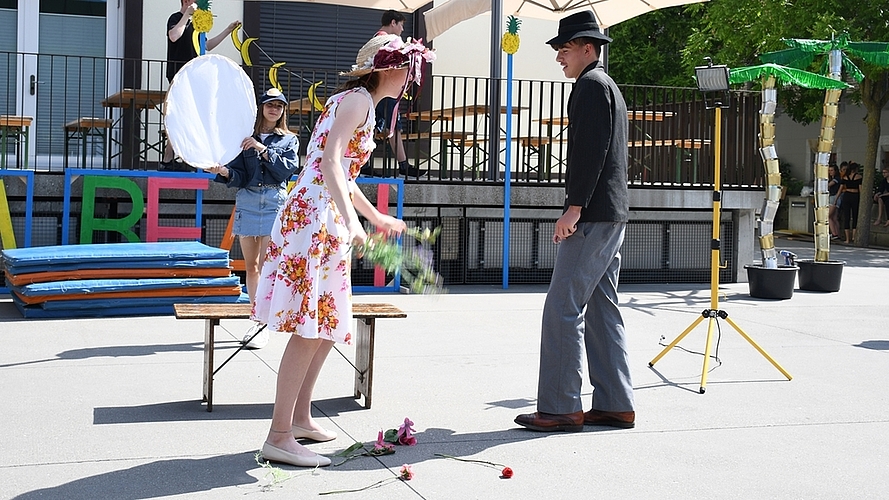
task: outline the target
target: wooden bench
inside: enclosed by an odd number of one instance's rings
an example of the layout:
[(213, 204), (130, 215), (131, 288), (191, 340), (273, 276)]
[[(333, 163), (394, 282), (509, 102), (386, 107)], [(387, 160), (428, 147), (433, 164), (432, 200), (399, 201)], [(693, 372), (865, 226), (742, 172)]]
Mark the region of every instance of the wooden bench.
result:
[(107, 162), (108, 156), (107, 151), (109, 143), (109, 139), (108, 132), (112, 125), (111, 120), (93, 117), (83, 117), (67, 122), (64, 126), (65, 136), (63, 168), (68, 168), (70, 143), (73, 139), (80, 143), (79, 147), (81, 152), (81, 168), (87, 168), (87, 149), (90, 137), (100, 138), (103, 150), (102, 153), (102, 169), (107, 168)]
[(10, 139), (13, 144), (13, 151), (15, 151), (17, 167), (23, 158), (24, 169), (28, 170), (28, 157), (29, 151), (30, 127), (34, 117), (27, 116), (0, 115), (0, 170), (6, 170), (7, 155)]
[[(214, 346), (216, 329), (222, 319), (249, 319), (251, 310), (251, 304), (175, 304), (174, 308), (176, 319), (205, 319), (204, 342), (203, 399), (207, 404), (207, 411), (211, 413), (213, 406), (213, 376), (245, 347), (242, 345), (219, 366), (215, 368), (215, 350)], [(353, 303), (353, 317), (359, 321), (354, 343), (356, 348), (355, 361), (354, 397), (358, 399), (364, 394), (364, 407), (370, 409), (372, 402), (373, 362), (374, 356), (375, 321), (379, 318), (406, 318), (408, 314), (389, 304), (373, 303)]]

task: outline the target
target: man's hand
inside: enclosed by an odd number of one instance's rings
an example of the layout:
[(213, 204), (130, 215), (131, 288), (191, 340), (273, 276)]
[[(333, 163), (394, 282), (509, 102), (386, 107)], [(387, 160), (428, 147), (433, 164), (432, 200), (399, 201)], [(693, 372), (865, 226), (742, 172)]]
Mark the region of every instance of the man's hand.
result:
[(233, 22), (229, 24), (225, 30), (225, 34), (229, 35), (236, 28), (241, 25), (241, 21), (233, 21)]
[(569, 206), (568, 210), (557, 220), (555, 231), (553, 238), (553, 242), (557, 244), (571, 236), (576, 230), (576, 224), (580, 217), (581, 213), (581, 207), (577, 206)]
[(185, 18), (189, 17), (197, 10), (197, 6), (194, 2), (180, 9), (180, 11), (184, 16)]

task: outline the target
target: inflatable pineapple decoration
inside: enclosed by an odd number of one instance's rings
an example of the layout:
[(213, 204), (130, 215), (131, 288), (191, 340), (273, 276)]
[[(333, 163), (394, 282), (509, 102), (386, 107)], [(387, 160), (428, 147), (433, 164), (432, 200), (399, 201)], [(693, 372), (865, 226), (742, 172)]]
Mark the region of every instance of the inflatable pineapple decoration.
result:
[(520, 43), (520, 39), (518, 32), (521, 22), (521, 20), (511, 15), (508, 16), (507, 31), (503, 35), (501, 41), (501, 46), (503, 51), (510, 55), (515, 54), (519, 48)]

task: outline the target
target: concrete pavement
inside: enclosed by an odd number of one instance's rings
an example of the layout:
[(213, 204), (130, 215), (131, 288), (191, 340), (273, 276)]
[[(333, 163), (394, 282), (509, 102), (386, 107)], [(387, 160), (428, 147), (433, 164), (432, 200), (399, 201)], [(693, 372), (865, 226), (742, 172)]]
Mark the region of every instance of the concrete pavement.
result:
[[(319, 453), (332, 455), (357, 441), (373, 442), (380, 429), (396, 428), (407, 416), (415, 422), (419, 444), (379, 458), (363, 457), (317, 471), (281, 466), (287, 477), (277, 482), (253, 460), (269, 426), (276, 372), (286, 337), (276, 334), (266, 349), (241, 353), (215, 377), (214, 412), (207, 413), (201, 404), (202, 322), (162, 317), (24, 321), (7, 298), (0, 298), (0, 354), (1, 420), (0, 499), (317, 498), (320, 492), (363, 487), (394, 476), (402, 464), (413, 464), (414, 479), (335, 497), (405, 499), (543, 498), (682, 499), (886, 499), (889, 481), (889, 251), (835, 246), (831, 256), (846, 261), (841, 291), (834, 293), (795, 292), (791, 300), (772, 301), (749, 298), (746, 283), (721, 285), (720, 307), (794, 377), (788, 381), (724, 321), (718, 322), (718, 359), (711, 362), (706, 394), (698, 394), (707, 326), (706, 320), (652, 368), (647, 363), (709, 307), (709, 285), (622, 285), (621, 304), (628, 330), (637, 406), (637, 427), (629, 431), (590, 427), (577, 434), (543, 434), (523, 430), (512, 423), (516, 414), (534, 411), (540, 318), (545, 286), (456, 287), (443, 296), (357, 295), (356, 301), (390, 301), (408, 313), (407, 320), (378, 320), (373, 407), (369, 411), (352, 398), (352, 366), (336, 352), (331, 352), (315, 391), (315, 418), (340, 434), (336, 441), (308, 445)], [(498, 469), (436, 457), (439, 453), (509, 465), (515, 477), (501, 480)], [(234, 347), (249, 323), (231, 320), (221, 353)], [(811, 259), (812, 243), (781, 238), (776, 245)], [(350, 360), (355, 348), (339, 347)], [(587, 407), (591, 387), (584, 388)]]

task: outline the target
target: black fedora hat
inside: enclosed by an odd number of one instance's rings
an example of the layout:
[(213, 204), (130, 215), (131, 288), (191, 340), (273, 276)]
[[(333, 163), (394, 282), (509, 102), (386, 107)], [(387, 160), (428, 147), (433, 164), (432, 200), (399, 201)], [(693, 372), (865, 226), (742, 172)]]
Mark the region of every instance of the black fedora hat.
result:
[(610, 37), (605, 36), (600, 30), (595, 18), (593, 11), (587, 10), (566, 17), (560, 20), (559, 26), (558, 35), (545, 43), (552, 45), (561, 45), (570, 41), (576, 38), (585, 37), (591, 38), (599, 40), (604, 44), (613, 41)]

